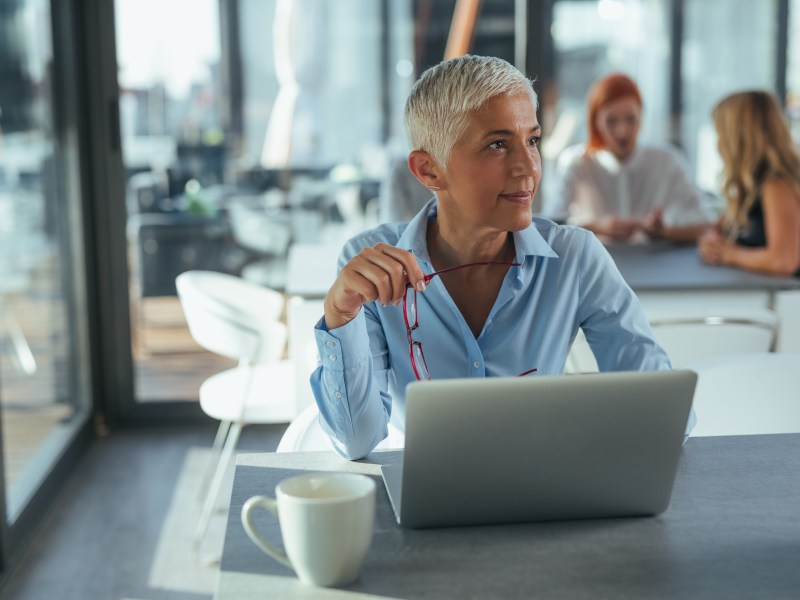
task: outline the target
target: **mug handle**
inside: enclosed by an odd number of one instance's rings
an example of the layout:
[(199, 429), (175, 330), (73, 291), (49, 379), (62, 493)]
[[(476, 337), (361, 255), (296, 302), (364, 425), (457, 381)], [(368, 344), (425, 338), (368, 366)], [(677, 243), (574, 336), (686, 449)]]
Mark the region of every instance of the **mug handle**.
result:
[(243, 526), (250, 539), (267, 554), (280, 563), (292, 569), (293, 567), (285, 553), (281, 550), (266, 540), (256, 529), (253, 523), (253, 513), (255, 509), (262, 508), (270, 512), (277, 518), (278, 516), (277, 502), (272, 498), (265, 496), (253, 496), (246, 501), (242, 508), (241, 514), (241, 518)]

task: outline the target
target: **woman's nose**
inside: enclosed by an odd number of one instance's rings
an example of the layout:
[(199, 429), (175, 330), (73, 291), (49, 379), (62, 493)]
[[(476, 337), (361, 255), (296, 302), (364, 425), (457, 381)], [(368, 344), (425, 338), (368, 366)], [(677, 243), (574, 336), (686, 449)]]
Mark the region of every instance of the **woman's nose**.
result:
[(538, 177), (541, 172), (541, 159), (539, 153), (538, 148), (534, 146), (530, 146), (525, 148), (523, 152), (517, 153), (517, 159), (513, 164), (511, 173), (513, 177)]

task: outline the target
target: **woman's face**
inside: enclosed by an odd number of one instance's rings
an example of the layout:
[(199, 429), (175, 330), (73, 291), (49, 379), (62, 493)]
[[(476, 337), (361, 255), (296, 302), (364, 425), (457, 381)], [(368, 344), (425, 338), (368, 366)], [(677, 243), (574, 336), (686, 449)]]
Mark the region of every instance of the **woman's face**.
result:
[(532, 98), (527, 94), (511, 96), (498, 96), (490, 100), (478, 111), (471, 116), (463, 133), (452, 148), (444, 174), (444, 186), (439, 195), (440, 211), (450, 211), (463, 224), (474, 229), (480, 229), (487, 226), (495, 231), (518, 231), (530, 226), (532, 201), (541, 179), (541, 160), (538, 147), (541, 132)]
[(641, 106), (635, 97), (627, 96), (609, 103), (599, 110), (596, 117), (596, 126), (606, 150), (612, 153), (618, 160), (623, 161), (629, 157), (634, 151), (639, 130), (642, 110)]

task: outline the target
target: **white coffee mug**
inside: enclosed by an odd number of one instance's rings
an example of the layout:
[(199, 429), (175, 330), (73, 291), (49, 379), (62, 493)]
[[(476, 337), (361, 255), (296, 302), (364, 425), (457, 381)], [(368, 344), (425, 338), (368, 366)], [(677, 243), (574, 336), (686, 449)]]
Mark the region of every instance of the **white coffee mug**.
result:
[[(349, 584), (357, 578), (372, 541), (375, 515), (375, 483), (369, 476), (350, 473), (320, 472), (296, 476), (280, 482), (276, 488), (276, 497), (254, 496), (247, 500), (242, 509), (241, 517), (244, 528), (251, 540), (272, 558), (294, 570), (301, 581), (318, 586), (335, 586)], [(268, 541), (258, 532), (253, 523), (253, 513), (259, 507), (274, 513), (278, 519), (285, 549), (285, 553)]]

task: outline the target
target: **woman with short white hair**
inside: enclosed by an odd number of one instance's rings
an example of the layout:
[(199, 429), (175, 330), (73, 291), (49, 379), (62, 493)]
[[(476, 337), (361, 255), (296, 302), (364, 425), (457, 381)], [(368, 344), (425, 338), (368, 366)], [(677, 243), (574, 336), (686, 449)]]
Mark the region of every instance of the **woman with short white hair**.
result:
[(561, 374), (578, 328), (582, 328), (596, 356), (600, 371), (670, 369), (669, 358), (655, 341), (639, 303), (599, 241), (586, 230), (532, 217), (532, 201), (541, 181), (540, 137), (536, 96), (530, 81), (512, 65), (498, 58), (465, 56), (443, 62), (424, 72), (411, 91), (405, 107), (405, 122), (410, 144), (409, 170), (436, 195), (409, 223), (380, 225), (351, 239), (342, 250), (339, 273), (324, 302), (324, 315), (315, 330), (321, 363), (310, 379), (324, 427), (338, 452), (351, 460), (365, 456), (386, 436), (389, 421), (403, 432), (406, 384), (421, 379), (511, 376), (530, 373)]

